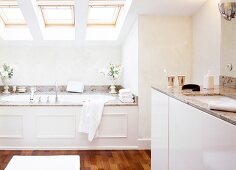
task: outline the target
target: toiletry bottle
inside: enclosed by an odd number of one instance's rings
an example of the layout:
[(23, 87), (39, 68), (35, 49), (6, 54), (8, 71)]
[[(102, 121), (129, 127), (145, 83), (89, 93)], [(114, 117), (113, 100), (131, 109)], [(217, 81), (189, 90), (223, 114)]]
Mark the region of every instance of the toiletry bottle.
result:
[(205, 89), (214, 89), (214, 76), (212, 75), (210, 69), (207, 74), (204, 76), (203, 87)]

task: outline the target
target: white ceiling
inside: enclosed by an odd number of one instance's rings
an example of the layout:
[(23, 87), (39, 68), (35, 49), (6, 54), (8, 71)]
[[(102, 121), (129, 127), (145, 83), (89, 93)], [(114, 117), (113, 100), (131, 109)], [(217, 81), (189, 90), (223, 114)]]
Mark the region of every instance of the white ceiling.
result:
[(137, 10), (139, 14), (147, 14), (166, 15), (171, 15), (186, 16), (190, 16), (194, 14), (207, 0), (134, 0), (134, 3), (136, 3)]
[[(130, 7), (123, 25), (120, 29), (120, 33), (117, 40), (109, 41), (83, 41), (79, 43), (80, 44), (85, 45), (89, 44), (96, 45), (120, 45), (128, 33), (132, 25), (136, 19), (138, 15), (145, 15), (178, 16), (191, 16), (208, 0), (133, 0)], [(78, 45), (78, 43), (79, 38), (75, 41), (60, 41), (50, 41), (42, 41), (42, 35), (36, 33), (40, 33), (41, 26), (36, 23), (36, 17), (29, 14), (34, 12), (27, 10), (29, 5), (33, 5), (25, 2), (31, 2), (31, 0), (18, 0), (20, 5), (24, 10), (24, 14), (29, 17), (25, 19), (32, 23), (28, 25), (34, 34), (34, 42), (30, 41), (0, 41), (0, 43), (8, 44), (21, 45), (25, 44), (32, 45), (36, 44), (42, 45), (46, 45), (55, 44)], [(76, 26), (79, 25), (81, 26), (77, 29), (76, 35), (81, 38), (85, 39), (86, 27), (86, 22), (87, 12), (86, 14), (88, 4), (88, 0), (82, 0), (83, 3), (77, 4), (80, 0), (75, 0), (78, 7), (82, 7), (77, 11), (80, 11), (80, 17), (78, 21)], [(131, 0), (126, 0), (127, 2), (131, 2)], [(82, 16), (85, 19), (81, 19)], [(81, 14), (83, 11), (84, 15)]]
[(200, 9), (200, 7), (208, 0), (133, 0), (133, 2), (127, 17), (124, 25), (120, 34), (119, 39), (120, 42), (123, 42), (131, 27), (138, 15), (151, 15), (172, 16), (191, 16)]

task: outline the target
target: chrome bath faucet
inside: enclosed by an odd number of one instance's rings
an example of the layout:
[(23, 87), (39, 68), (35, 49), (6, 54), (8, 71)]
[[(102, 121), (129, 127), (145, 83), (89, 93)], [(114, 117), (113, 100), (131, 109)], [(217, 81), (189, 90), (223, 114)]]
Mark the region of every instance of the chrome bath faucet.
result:
[(31, 94), (30, 95), (30, 101), (31, 103), (34, 99), (34, 94), (36, 90), (36, 87), (31, 87), (30, 90)]

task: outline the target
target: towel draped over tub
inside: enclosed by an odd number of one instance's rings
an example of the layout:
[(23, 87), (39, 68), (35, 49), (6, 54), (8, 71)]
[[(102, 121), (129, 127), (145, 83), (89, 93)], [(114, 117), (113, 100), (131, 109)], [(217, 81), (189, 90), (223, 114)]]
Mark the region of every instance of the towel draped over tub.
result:
[(105, 103), (109, 100), (107, 99), (100, 98), (102, 99), (91, 100), (85, 101), (83, 104), (79, 122), (79, 126), (78, 131), (84, 133), (88, 134), (88, 140), (91, 142), (94, 138), (101, 121)]

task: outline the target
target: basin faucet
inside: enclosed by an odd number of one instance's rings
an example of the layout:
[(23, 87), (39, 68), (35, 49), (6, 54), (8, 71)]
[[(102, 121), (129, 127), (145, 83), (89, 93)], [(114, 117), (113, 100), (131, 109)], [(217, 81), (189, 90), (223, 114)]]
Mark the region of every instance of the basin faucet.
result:
[(36, 90), (36, 87), (31, 87), (30, 90), (31, 94), (30, 95), (30, 102), (32, 102), (34, 98), (34, 94)]
[(56, 80), (55, 85), (55, 102), (58, 102), (58, 82)]

